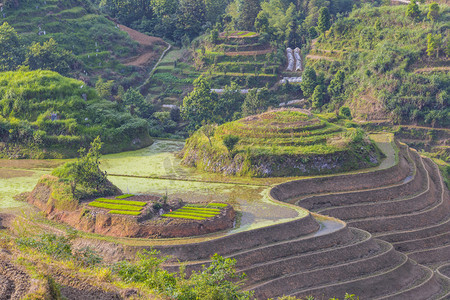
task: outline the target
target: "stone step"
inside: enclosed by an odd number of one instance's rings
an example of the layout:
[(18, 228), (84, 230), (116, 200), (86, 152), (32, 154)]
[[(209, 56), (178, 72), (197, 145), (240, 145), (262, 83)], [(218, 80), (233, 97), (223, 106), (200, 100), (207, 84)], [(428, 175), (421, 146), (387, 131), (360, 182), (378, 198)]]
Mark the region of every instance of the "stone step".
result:
[(374, 241), (369, 233), (353, 228), (352, 229), (355, 238), (350, 243), (326, 249), (320, 249), (317, 251), (291, 256), (280, 259), (272, 260), (258, 264), (255, 264), (243, 269), (239, 269), (239, 272), (247, 274), (246, 286), (255, 285), (261, 282), (288, 275), (298, 273), (302, 271), (311, 270), (317, 268), (321, 268), (345, 262), (350, 262), (356, 259), (360, 259), (371, 255), (375, 252), (379, 251), (379, 245)]
[(390, 168), (380, 170), (340, 175), (317, 177), (309, 179), (298, 180), (284, 183), (273, 188), (270, 193), (273, 198), (280, 201), (290, 202), (303, 196), (325, 193), (332, 193), (375, 188), (381, 186), (386, 186), (401, 183), (410, 174), (410, 169), (408, 161), (405, 157), (408, 151), (406, 146), (400, 145), (401, 150), (399, 153), (399, 162)]
[[(413, 156), (415, 163), (411, 165), (413, 174), (400, 183), (393, 185), (386, 186), (380, 185), (368, 190), (356, 190), (340, 193), (330, 193), (322, 195), (316, 195), (307, 197), (300, 200), (296, 204), (306, 209), (311, 210), (330, 215), (330, 210), (337, 211), (342, 210), (345, 212), (346, 208), (352, 205), (357, 206), (363, 204), (367, 205), (385, 201), (396, 200), (396, 199), (409, 198), (414, 195), (418, 195), (427, 189), (428, 181), (427, 172), (420, 157), (414, 152)], [(418, 168), (415, 167), (416, 163), (418, 164)]]
[(291, 296), (300, 297), (312, 296), (322, 298), (330, 298), (342, 295), (348, 293), (358, 295), (362, 299), (372, 299), (400, 291), (405, 288), (413, 286), (415, 282), (424, 276), (424, 270), (405, 256), (402, 255), (403, 259), (400, 264), (396, 264), (386, 269), (376, 273), (371, 273), (360, 277), (345, 281), (331, 282), (333, 283), (300, 290), (290, 293)]
[(400, 264), (403, 259), (403, 255), (393, 249), (392, 245), (388, 243), (380, 241), (380, 247), (378, 251), (373, 252), (367, 257), (348, 262), (328, 266), (314, 270), (309, 270), (287, 275), (268, 281), (259, 284), (255, 286), (251, 286), (244, 288), (247, 290), (254, 290), (256, 299), (265, 299), (280, 296), (284, 294), (291, 294), (294, 290), (309, 288), (337, 280), (347, 280), (373, 273), (386, 269), (396, 264)]

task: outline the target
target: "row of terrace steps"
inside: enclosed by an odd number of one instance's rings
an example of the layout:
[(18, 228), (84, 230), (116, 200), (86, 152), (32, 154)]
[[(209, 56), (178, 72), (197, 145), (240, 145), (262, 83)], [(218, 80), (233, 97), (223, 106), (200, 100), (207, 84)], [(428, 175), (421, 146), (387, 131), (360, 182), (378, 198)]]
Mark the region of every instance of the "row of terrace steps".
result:
[[(392, 245), (384, 241), (374, 239), (370, 233), (356, 228), (350, 228), (343, 222), (336, 219), (315, 215), (320, 224), (320, 229), (313, 233), (287, 240), (266, 244), (225, 255), (225, 257), (237, 259), (236, 269), (240, 273), (244, 273), (248, 276), (243, 289), (254, 291), (256, 299), (264, 299), (285, 295), (327, 297), (342, 296), (347, 292), (358, 294), (363, 299), (408, 299), (408, 295), (412, 294), (416, 295), (415, 299), (439, 299), (445, 292), (441, 279), (428, 268), (418, 265), (407, 257), (394, 249)], [(183, 261), (187, 273), (201, 269), (202, 265), (207, 265), (210, 261), (202, 260)], [(168, 264), (164, 267), (170, 271), (177, 271), (180, 264)]]
[(413, 179), (409, 178), (399, 185), (382, 186), (375, 189), (332, 194), (310, 196), (300, 200), (299, 205), (326, 215), (332, 216), (346, 221), (350, 225), (371, 232), (378, 238), (385, 240), (393, 244), (396, 249), (409, 255), (413, 259), (422, 264), (432, 265), (443, 262), (450, 262), (450, 198), (437, 167), (430, 159), (420, 157), (417, 152), (409, 150), (408, 154), (414, 165), (412, 169)]

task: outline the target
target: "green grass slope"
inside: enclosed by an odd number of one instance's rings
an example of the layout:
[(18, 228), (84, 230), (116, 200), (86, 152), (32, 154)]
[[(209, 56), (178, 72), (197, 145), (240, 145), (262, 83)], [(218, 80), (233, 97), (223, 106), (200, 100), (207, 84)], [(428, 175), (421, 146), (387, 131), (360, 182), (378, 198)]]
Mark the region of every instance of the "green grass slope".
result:
[(95, 82), (99, 76), (108, 79), (117, 81), (126, 86), (134, 85), (143, 81), (144, 72), (139, 73), (139, 68), (121, 64), (125, 59), (137, 55), (138, 43), (132, 40), (128, 34), (117, 28), (113, 22), (98, 14), (89, 1), (73, 0), (48, 0), (39, 2), (31, 1), (20, 1), (19, 8), (5, 6), (3, 11), (6, 17), (1, 19), (0, 23), (7, 22), (13, 26), (20, 36), (24, 44), (28, 46), (35, 42), (42, 43), (52, 38), (58, 43), (61, 48), (72, 51), (78, 60), (76, 65), (72, 67), (70, 76), (90, 83)]
[[(116, 103), (101, 99), (93, 88), (88, 87), (81, 81), (64, 77), (55, 72), (47, 71), (17, 71), (15, 72), (0, 72), (0, 157), (21, 158), (25, 157), (42, 158), (74, 157), (81, 146), (86, 147), (96, 136), (100, 136), (104, 143), (103, 152), (117, 152), (139, 148), (150, 144), (151, 140), (148, 134), (148, 126), (145, 120), (132, 116)], [(52, 121), (52, 114), (56, 115)], [(86, 95), (86, 101), (82, 98)]]
[[(324, 71), (329, 80), (340, 70), (344, 71), (346, 77), (344, 85), (346, 92), (341, 99), (334, 99), (329, 105), (331, 110), (345, 103), (352, 108), (352, 115), (365, 120), (389, 119), (398, 123), (414, 123), (445, 127), (450, 125), (450, 77), (449, 73), (450, 61), (448, 57), (450, 10), (449, 5), (441, 4), (438, 18), (434, 22), (426, 18), (430, 5), (420, 5), (420, 15), (414, 20), (406, 16), (406, 6), (386, 6), (357, 9), (346, 18), (338, 20), (326, 36), (320, 37), (312, 49), (307, 63), (319, 71)], [(442, 42), (439, 53), (433, 52), (431, 56), (427, 55), (427, 37), (430, 33), (436, 35), (441, 34)]]
[[(364, 133), (359, 129), (343, 127), (345, 120), (337, 120), (334, 114), (324, 115), (314, 115), (305, 111), (293, 110), (277, 110), (245, 118), (216, 127), (210, 143), (206, 135), (200, 130), (196, 132), (187, 140), (183, 153), (183, 162), (203, 170), (228, 174), (247, 175), (261, 177), (308, 175), (332, 173), (373, 166), (380, 162), (380, 151), (366, 138)], [(240, 140), (230, 154), (223, 142), (224, 138), (229, 135), (238, 136)]]

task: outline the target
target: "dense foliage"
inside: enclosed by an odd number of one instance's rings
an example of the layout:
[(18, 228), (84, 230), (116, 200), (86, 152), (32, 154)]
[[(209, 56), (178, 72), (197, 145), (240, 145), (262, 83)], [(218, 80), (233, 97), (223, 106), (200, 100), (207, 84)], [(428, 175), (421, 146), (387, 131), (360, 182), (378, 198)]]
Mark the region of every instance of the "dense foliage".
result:
[(64, 77), (54, 72), (48, 71), (25, 71), (21, 71), (0, 73), (0, 140), (6, 144), (2, 149), (2, 155), (22, 157), (47, 157), (74, 156), (78, 148), (83, 145), (87, 146), (95, 137), (100, 136), (105, 143), (104, 152), (116, 152), (134, 148), (150, 143), (147, 122), (122, 110), (118, 104), (101, 99), (95, 90), (87, 86), (82, 82)]
[[(138, 45), (124, 32), (118, 29), (113, 22), (98, 14), (98, 11), (90, 1), (72, 0), (48, 0), (39, 2), (33, 1), (17, 1), (18, 5), (5, 5), (2, 12), (4, 16), (0, 22), (0, 71), (14, 70), (20, 65), (28, 65), (32, 70), (39, 69), (52, 70), (84, 81), (93, 84), (100, 75), (105, 78), (114, 80), (127, 87), (136, 83), (132, 82), (142, 76), (135, 67), (122, 65), (120, 62), (126, 58), (137, 54)], [(160, 51), (156, 47), (154, 51)]]
[[(404, 122), (446, 127), (450, 125), (450, 75), (445, 69), (449, 48), (448, 26), (450, 15), (448, 6), (435, 4), (418, 6), (414, 0), (407, 6), (396, 6), (368, 7), (353, 11), (348, 18), (339, 18), (328, 34), (321, 36), (312, 52), (327, 56), (330, 60), (311, 60), (309, 65), (315, 68), (307, 68), (304, 73), (303, 90), (305, 96), (312, 96), (313, 86), (322, 85), (328, 89), (324, 98), (323, 109), (334, 110), (345, 103), (352, 109), (352, 114), (368, 119), (374, 118), (366, 108), (372, 106), (382, 108), (380, 113), (397, 123)], [(364, 103), (374, 98), (380, 103)], [(314, 78), (324, 76), (322, 82)]]

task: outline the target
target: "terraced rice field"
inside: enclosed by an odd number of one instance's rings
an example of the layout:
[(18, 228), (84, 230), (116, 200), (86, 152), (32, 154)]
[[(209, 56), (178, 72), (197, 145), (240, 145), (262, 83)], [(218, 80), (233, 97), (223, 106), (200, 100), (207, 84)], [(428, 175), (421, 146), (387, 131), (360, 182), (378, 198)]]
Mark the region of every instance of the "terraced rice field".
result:
[(104, 209), (108, 209), (110, 214), (134, 215), (140, 215), (143, 208), (148, 204), (142, 201), (120, 200), (126, 198), (133, 195), (123, 195), (117, 197), (114, 199), (103, 198), (99, 198), (89, 203), (88, 206), (98, 208)]
[(217, 205), (212, 204), (212, 205), (209, 204), (205, 206), (197, 206), (187, 205), (177, 210), (162, 215), (163, 217), (172, 218), (188, 219), (197, 220), (206, 220), (207, 218), (211, 218), (216, 216), (220, 214), (221, 210), (220, 208), (212, 208), (218, 206), (222, 208), (226, 206), (215, 204)]

